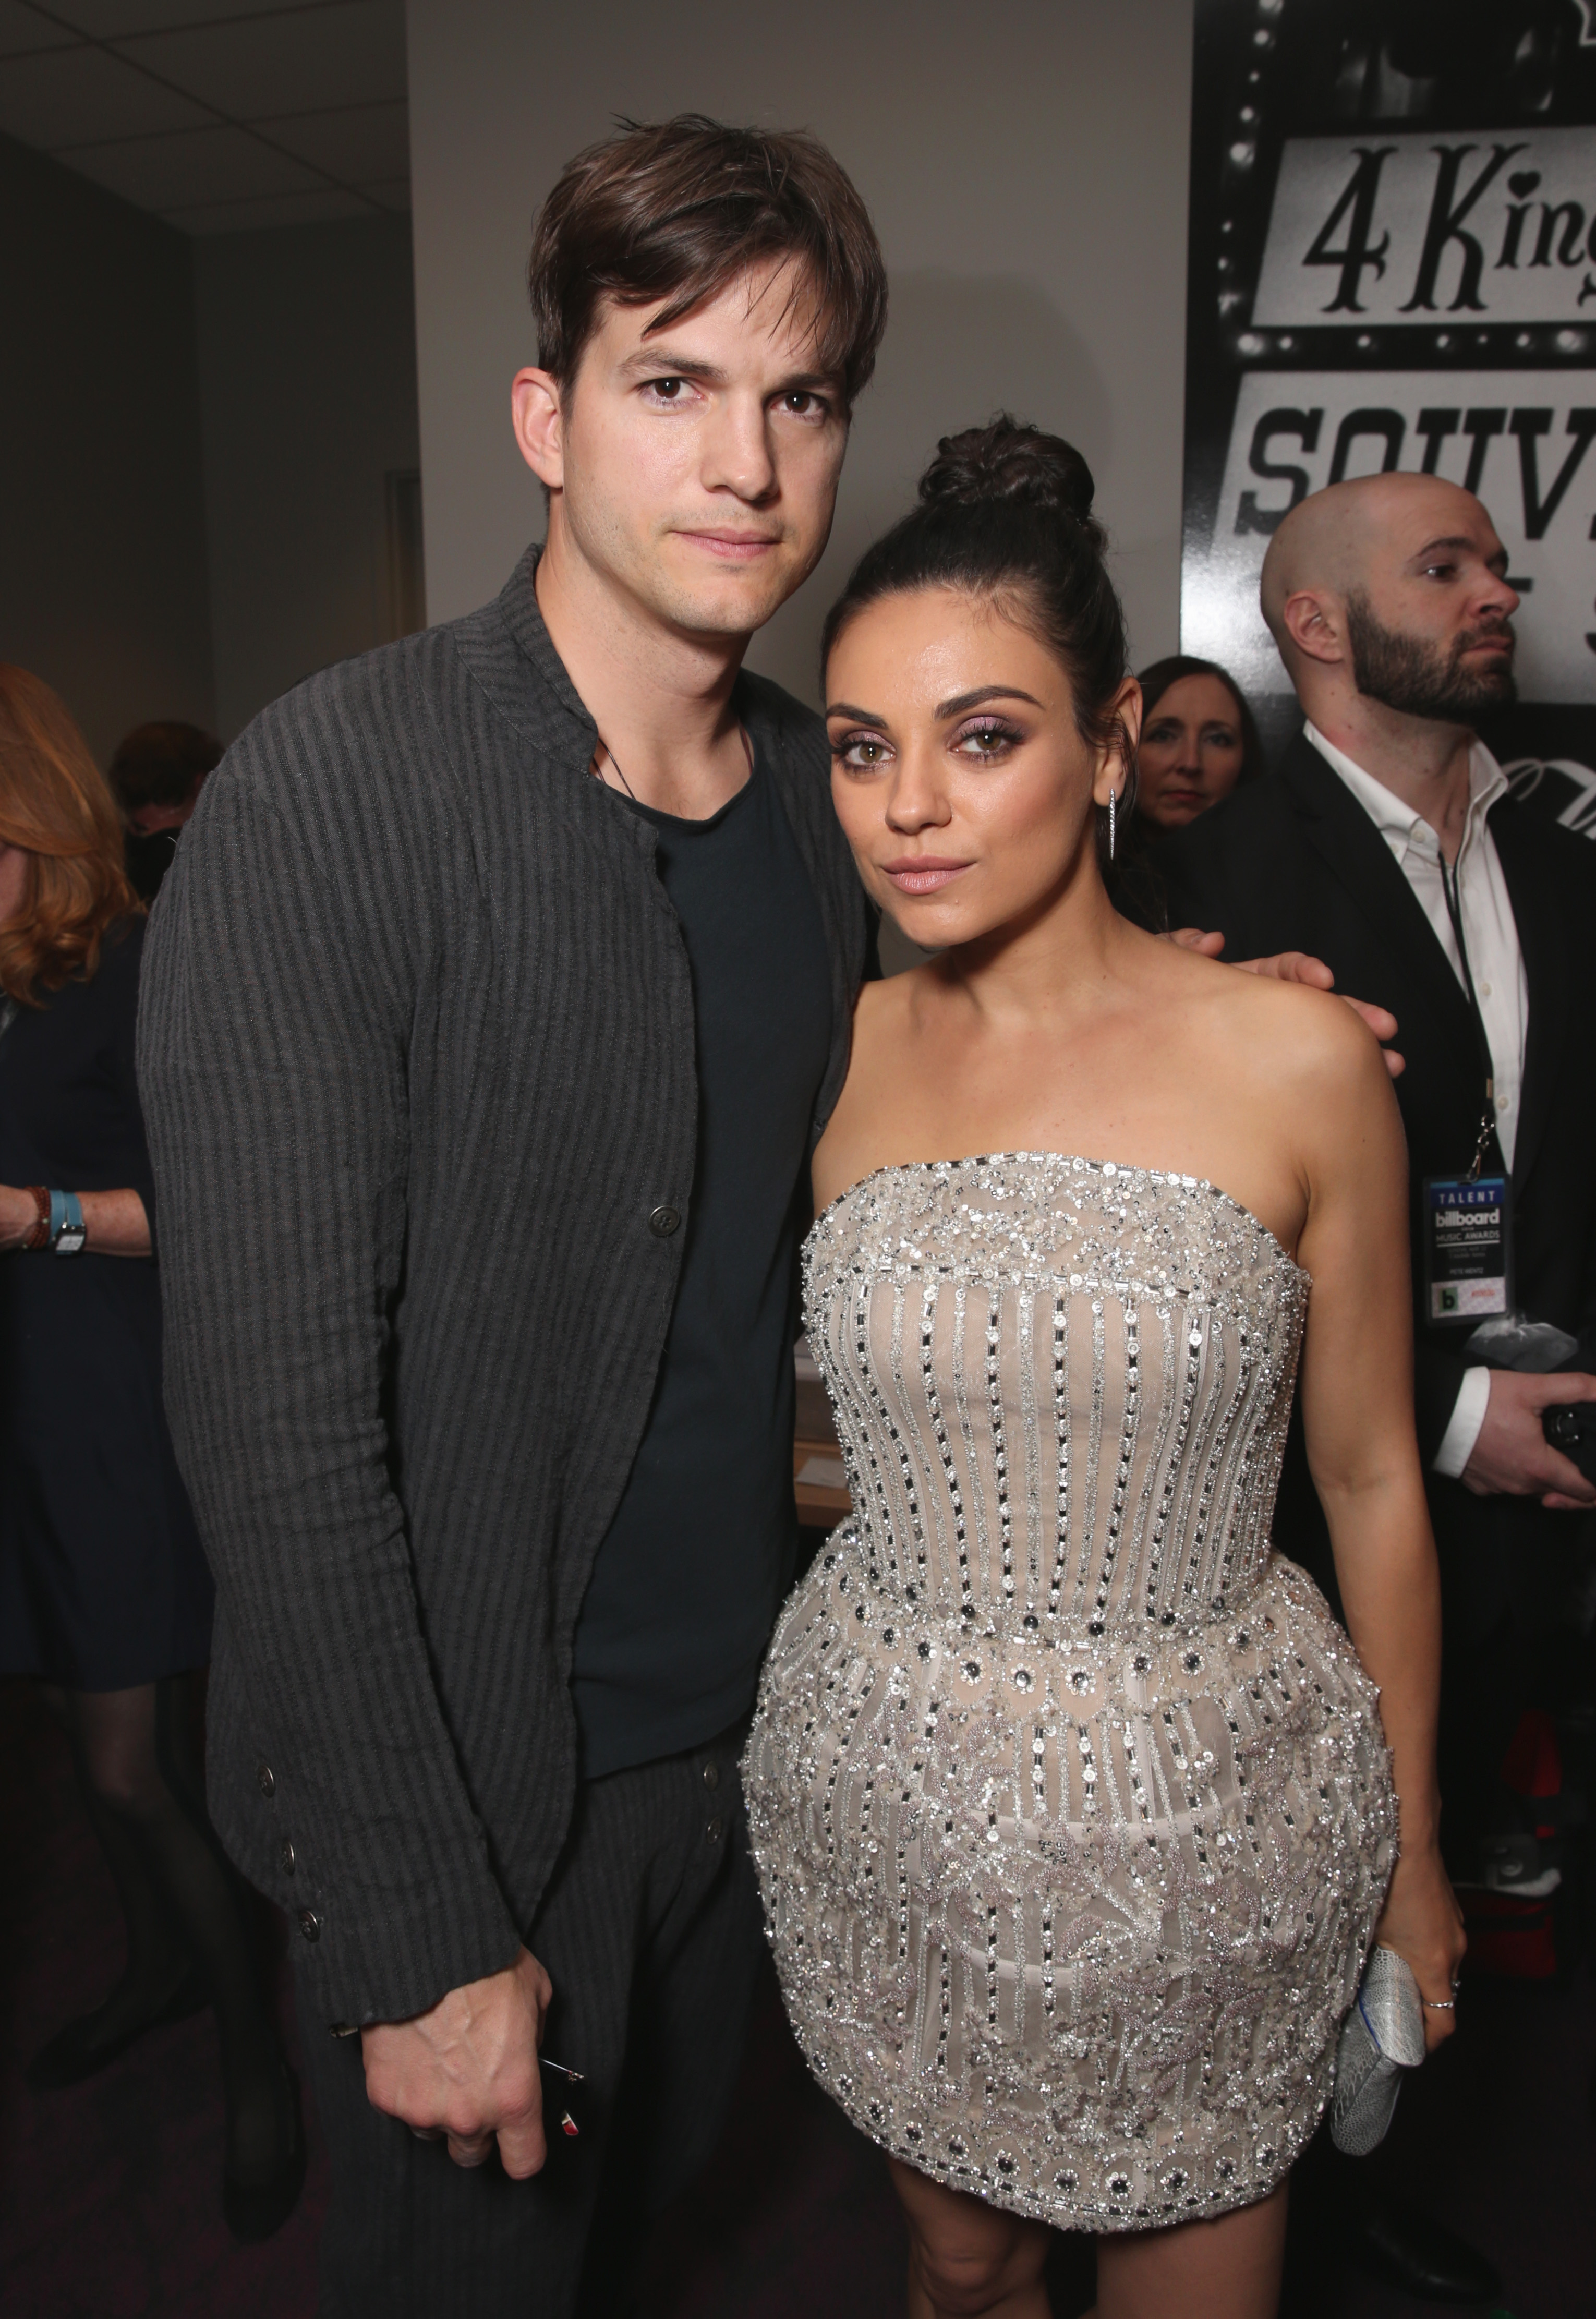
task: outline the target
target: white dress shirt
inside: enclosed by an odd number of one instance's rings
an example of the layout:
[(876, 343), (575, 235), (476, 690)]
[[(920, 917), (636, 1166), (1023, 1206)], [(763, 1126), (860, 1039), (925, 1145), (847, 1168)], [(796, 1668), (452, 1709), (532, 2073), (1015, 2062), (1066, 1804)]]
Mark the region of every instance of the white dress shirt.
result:
[[(1528, 1020), (1528, 994), (1519, 936), (1505, 879), (1486, 816), (1508, 788), (1504, 775), (1489, 750), (1476, 739), (1469, 757), (1470, 800), (1455, 869), (1455, 888), (1474, 984), (1492, 1060), (1497, 1135), (1510, 1171), (1516, 1142)], [(1467, 988), (1442, 880), (1442, 855), (1438, 835), (1425, 818), (1327, 740), (1310, 721), (1304, 724), (1305, 736), (1346, 784), (1384, 837), (1433, 930), (1461, 986)], [(1455, 1478), (1461, 1475), (1477, 1439), (1489, 1398), (1490, 1371), (1483, 1367), (1468, 1369), (1436, 1457), (1433, 1470)], [(1459, 1152), (1457, 1168), (1466, 1167), (1472, 1153)]]

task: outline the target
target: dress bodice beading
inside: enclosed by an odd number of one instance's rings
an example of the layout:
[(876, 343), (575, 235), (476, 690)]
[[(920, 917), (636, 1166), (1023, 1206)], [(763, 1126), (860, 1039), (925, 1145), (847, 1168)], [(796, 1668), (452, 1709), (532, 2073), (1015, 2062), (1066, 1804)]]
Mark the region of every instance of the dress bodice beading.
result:
[(858, 2125), (906, 2163), (1013, 2209), (1072, 2228), (1117, 2230), (1221, 2212), (1267, 2194), (1314, 2129), (1393, 1857), (1394, 1811), (1373, 1688), (1309, 1578), (1270, 1548), (1270, 1528), (1310, 1283), (1255, 1217), (1196, 1178), (1062, 1156), (1019, 1154), (882, 1169), (820, 1216), (805, 1247), (807, 1324), (834, 1404), (852, 1505), (789, 1600), (771, 1647), (744, 1768), (752, 1837), (789, 2015), (810, 2065)]
[(1254, 1216), (1197, 1178), (1057, 1155), (1022, 1154), (886, 1168), (854, 1186), (817, 1219), (804, 1250), (808, 1337), (834, 1400), (860, 1547), (873, 1587), (922, 1615), (952, 1615), (987, 1635), (1123, 1638), (1129, 1629), (1163, 1641), (1230, 1615), (1246, 1602), (1263, 1572), (1307, 1298), (1307, 1278)]

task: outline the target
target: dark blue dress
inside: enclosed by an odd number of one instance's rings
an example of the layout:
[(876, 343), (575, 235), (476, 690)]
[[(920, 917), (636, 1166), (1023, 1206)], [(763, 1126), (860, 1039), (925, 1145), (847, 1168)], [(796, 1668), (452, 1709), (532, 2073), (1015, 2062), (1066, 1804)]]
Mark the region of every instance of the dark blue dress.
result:
[[(155, 1260), (95, 1256), (92, 1245), (80, 1258), (62, 1259), (44, 1251), (0, 1255), (0, 1673), (32, 1674), (82, 1691), (122, 1689), (203, 1665), (209, 1657), (212, 1586), (162, 1412), (159, 1278)], [(154, 1223), (154, 1190), (134, 1076), (135, 1017), (145, 922), (141, 916), (110, 930), (95, 978), (43, 994), (42, 1008), (22, 1007), (0, 1041), (0, 1182), (86, 1191), (133, 1187)]]

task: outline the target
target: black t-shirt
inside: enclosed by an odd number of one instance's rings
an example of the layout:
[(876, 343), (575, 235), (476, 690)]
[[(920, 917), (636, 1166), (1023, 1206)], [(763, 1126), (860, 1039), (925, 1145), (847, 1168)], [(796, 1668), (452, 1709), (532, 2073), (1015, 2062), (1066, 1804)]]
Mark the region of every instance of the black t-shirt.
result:
[(127, 874), (137, 893), (147, 905), (154, 901), (175, 857), (176, 847), (183, 833), (181, 826), (147, 835), (130, 830), (124, 837), (124, 857)]
[(600, 1548), (576, 1630), (572, 1682), (587, 1777), (690, 1749), (719, 1734), (750, 1709), (771, 1626), (794, 1570), (797, 1539), (791, 1465), (797, 1239), (808, 1205), (799, 1201), (814, 1105), (829, 1055), (831, 980), (821, 913), (778, 795), (756, 763), (748, 784), (712, 819), (694, 823), (635, 806), (657, 831), (657, 870), (681, 925), (693, 979), (699, 1101), (697, 1164), (678, 1290), (650, 1417), (619, 1506)]

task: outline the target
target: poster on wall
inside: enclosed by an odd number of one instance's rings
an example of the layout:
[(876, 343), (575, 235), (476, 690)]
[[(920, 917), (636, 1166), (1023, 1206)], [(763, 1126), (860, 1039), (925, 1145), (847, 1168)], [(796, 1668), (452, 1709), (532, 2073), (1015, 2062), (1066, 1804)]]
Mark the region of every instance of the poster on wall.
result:
[(1509, 553), (1509, 577), (1519, 591), (1519, 701), (1485, 728), (1519, 794), (1596, 840), (1596, 0), (1196, 0), (1188, 301), (1181, 646), (1230, 667), (1253, 700), (1273, 752), (1297, 721), (1286, 676), (1257, 608), (1262, 555), (1283, 515), (1310, 492), (1343, 478), (1394, 469), (1439, 474), (1479, 493)]

